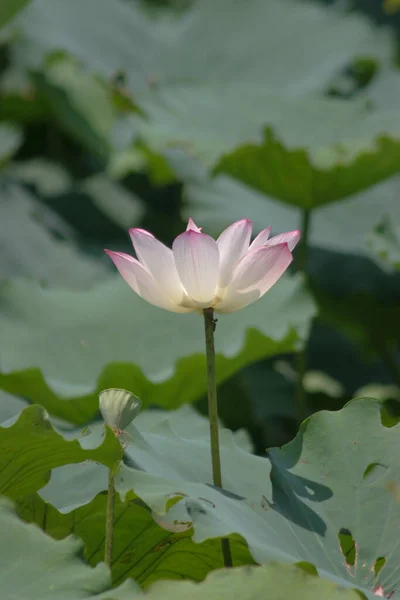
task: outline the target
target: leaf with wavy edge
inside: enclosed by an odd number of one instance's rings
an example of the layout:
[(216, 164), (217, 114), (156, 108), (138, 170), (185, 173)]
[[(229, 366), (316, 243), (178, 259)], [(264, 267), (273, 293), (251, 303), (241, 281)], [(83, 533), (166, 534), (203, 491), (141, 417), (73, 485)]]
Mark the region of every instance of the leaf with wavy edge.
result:
[[(142, 400), (143, 405), (158, 404), (163, 407), (174, 408), (198, 398), (206, 391), (203, 328), (199, 315), (177, 315), (152, 307), (132, 292), (124, 282), (117, 278), (88, 291), (55, 290), (45, 289), (34, 283), (16, 281), (3, 286), (0, 292), (0, 327), (2, 339), (7, 340), (0, 351), (0, 388), (16, 395), (24, 396), (41, 404), (52, 414), (77, 423), (85, 423), (98, 412), (98, 392), (110, 386), (129, 389)], [(216, 335), (217, 369), (219, 381), (225, 380), (242, 367), (263, 357), (292, 350), (306, 338), (314, 311), (314, 305), (300, 278), (286, 276), (264, 297), (247, 309), (219, 319)]]
[[(372, 590), (383, 589), (387, 597), (400, 597), (397, 567), (399, 561), (397, 532), (400, 521), (397, 475), (399, 471), (398, 459), (400, 455), (398, 426), (387, 428), (381, 424), (381, 404), (374, 400), (355, 400), (338, 412), (323, 411), (306, 420), (294, 441), (281, 448), (268, 450), (269, 460), (243, 453), (231, 442), (229, 452), (225, 433), (223, 437), (222, 466), (225, 492), (209, 486), (212, 477), (199, 470), (199, 465), (207, 462), (206, 451), (198, 443), (192, 457), (191, 444), (164, 431), (164, 439), (168, 438), (172, 448), (168, 454), (166, 441), (162, 447), (162, 456), (168, 456), (170, 468), (166, 479), (156, 463), (145, 472), (122, 466), (117, 479), (117, 487), (122, 494), (131, 489), (155, 511), (171, 522), (192, 520), (194, 527), (194, 540), (199, 541), (236, 532), (244, 537), (255, 560), (261, 563), (277, 560), (288, 562), (305, 561), (314, 564), (320, 574), (344, 585), (357, 587), (370, 598), (374, 597)], [(343, 540), (354, 543), (353, 560), (343, 554), (346, 544)], [(170, 497), (182, 498), (165, 514)], [(189, 475), (186, 465), (193, 460), (195, 466)], [(181, 447), (180, 459), (176, 450), (180, 443)], [(161, 439), (157, 451), (161, 455)]]
[[(112, 574), (113, 585), (119, 585), (128, 578), (132, 578), (145, 589), (157, 580), (170, 579), (190, 579), (201, 582), (211, 570), (223, 567), (223, 559), (219, 540), (208, 540), (198, 545), (191, 539), (192, 531), (172, 532), (160, 527), (153, 518), (150, 510), (138, 499), (131, 495), (123, 502), (116, 500)], [(92, 567), (104, 561), (104, 541), (106, 510), (106, 492), (102, 492), (88, 504), (76, 508), (67, 514), (63, 514), (36, 496), (23, 499), (18, 505), (18, 512), (24, 520), (37, 523), (46, 533), (56, 539), (64, 539), (72, 533), (83, 541), (85, 558)], [(243, 539), (233, 535), (231, 541), (234, 566), (254, 563)], [(69, 482), (58, 477), (60, 501)]]
[(45, 410), (41, 406), (33, 405), (23, 410), (18, 419), (14, 424), (8, 427), (0, 427), (0, 494), (5, 495), (13, 499), (33, 493), (45, 485), (49, 481), (51, 469), (63, 465), (88, 461), (96, 461), (112, 468), (121, 458), (122, 454), (120, 445), (111, 430), (107, 427), (105, 439), (99, 446), (94, 445), (90, 439), (86, 440), (86, 449), (76, 440), (66, 441), (52, 426)]

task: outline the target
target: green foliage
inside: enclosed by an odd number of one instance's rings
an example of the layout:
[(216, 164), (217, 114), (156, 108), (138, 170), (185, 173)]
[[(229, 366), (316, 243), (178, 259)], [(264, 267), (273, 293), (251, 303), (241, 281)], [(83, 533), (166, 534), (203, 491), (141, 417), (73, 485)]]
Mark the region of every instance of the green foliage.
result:
[[(396, 479), (398, 448), (398, 426), (387, 428), (381, 423), (381, 404), (375, 400), (361, 399), (353, 402), (337, 413), (322, 411), (304, 422), (295, 440), (280, 449), (275, 448), (268, 451), (268, 460), (243, 453), (226, 434), (222, 443), (222, 458), (225, 494), (201, 482), (209, 482), (210, 474), (196, 475), (205, 469), (206, 440), (182, 440), (165, 428), (157, 440), (158, 450), (169, 466), (169, 471), (159, 468), (157, 463), (146, 463), (137, 439), (133, 440), (138, 466), (145, 466), (145, 472), (122, 466), (116, 483), (122, 494), (131, 489), (157, 512), (164, 513), (171, 495), (183, 498), (163, 517), (167, 521), (192, 521), (195, 530), (193, 539), (199, 543), (211, 537), (239, 533), (244, 537), (255, 560), (260, 563), (276, 560), (312, 563), (320, 574), (342, 584), (356, 586), (371, 598), (371, 591), (381, 585), (387, 594), (397, 589), (396, 570), (398, 562), (396, 529), (400, 514), (396, 498), (398, 494)], [(185, 466), (190, 455), (190, 474)]]
[[(15, 282), (4, 285), (0, 299), (1, 309), (0, 326), (9, 343), (2, 357), (3, 373), (0, 377), (1, 387), (15, 394), (29, 397), (33, 402), (39, 402), (51, 413), (76, 423), (85, 423), (98, 412), (98, 391), (111, 387), (121, 387), (134, 390), (145, 406), (156, 403), (163, 407), (174, 408), (199, 398), (206, 390), (202, 324), (198, 315), (181, 316), (155, 309), (134, 294), (124, 282), (111, 280), (88, 291), (48, 290), (30, 282)], [(218, 323), (217, 344), (217, 369), (219, 381), (223, 381), (243, 366), (260, 358), (281, 352), (291, 351), (307, 333), (315, 307), (299, 278), (286, 278), (252, 309), (233, 314)], [(63, 361), (58, 361), (59, 339), (63, 340)], [(41, 342), (36, 333), (41, 330)], [(109, 339), (103, 339), (105, 330)]]
[[(115, 559), (112, 566), (112, 581), (115, 586), (132, 577), (140, 586), (146, 588), (156, 581), (167, 579), (190, 579), (201, 582), (210, 571), (222, 568), (223, 564), (219, 540), (210, 540), (197, 544), (191, 540), (192, 531), (181, 533), (172, 533), (161, 528), (155, 521), (150, 511), (137, 499), (131, 498), (122, 502), (117, 500), (115, 513), (116, 523), (114, 550)], [(51, 504), (46, 504), (37, 497), (26, 498), (18, 506), (18, 513), (27, 521), (34, 521), (40, 526), (45, 523), (43, 530), (55, 539), (64, 539), (72, 533), (84, 542), (84, 557), (92, 567), (104, 561), (104, 527), (106, 512), (106, 495), (104, 491), (89, 503), (66, 514), (59, 513)], [(253, 563), (245, 542), (232, 536), (232, 546), (234, 566)], [(63, 482), (59, 480), (57, 485), (62, 486)]]
[(264, 567), (247, 568), (221, 571), (210, 574), (204, 583), (197, 586), (187, 581), (181, 585), (161, 583), (153, 587), (149, 595), (149, 600), (157, 600), (166, 599), (182, 600), (190, 597), (195, 600), (206, 598), (218, 600), (244, 600), (262, 597), (268, 589), (269, 596), (275, 600), (282, 600), (289, 597), (295, 597), (304, 600), (318, 600), (322, 598), (329, 600), (358, 600), (361, 596), (357, 592), (345, 589), (307, 574), (300, 569), (282, 565), (271, 565)]
[(99, 448), (84, 450), (77, 440), (68, 442), (54, 430), (44, 409), (36, 405), (32, 405), (24, 410), (16, 423), (10, 427), (0, 429), (1, 464), (0, 493), (14, 499), (34, 492), (42, 487), (49, 481), (51, 469), (62, 465), (88, 460), (101, 462), (109, 467), (113, 467), (121, 458), (121, 448), (111, 431), (107, 428), (105, 440)]
[[(6, 600), (91, 600), (240, 598), (303, 599), (400, 598), (398, 531), (399, 527), (400, 313), (400, 204), (399, 200), (400, 78), (395, 34), (360, 14), (375, 11), (376, 3), (293, 0), (156, 0), (0, 0), (0, 565), (0, 596)], [(200, 314), (176, 315), (144, 303), (117, 275), (103, 248), (132, 253), (127, 229), (142, 227), (170, 246), (190, 216), (213, 237), (236, 219), (251, 218), (254, 234), (270, 225), (274, 234), (301, 228), (302, 237), (289, 270), (265, 297), (242, 311), (218, 317), (215, 333), (223, 490), (213, 485), (207, 405), (203, 323)], [(110, 387), (123, 388), (140, 398), (144, 409), (124, 431), (109, 429), (100, 421), (99, 392)], [(117, 498), (111, 569), (103, 565), (109, 468), (116, 472)], [(234, 568), (225, 570), (220, 538), (229, 538)]]
[(381, 137), (375, 140), (363, 150), (358, 147), (355, 153), (352, 148), (354, 141), (347, 148), (345, 142), (337, 147), (332, 147), (332, 155), (323, 166), (315, 165), (309, 155), (302, 149), (291, 150), (284, 147), (268, 128), (264, 133), (264, 139), (261, 145), (245, 145), (235, 149), (233, 153), (223, 156), (214, 169), (215, 173), (227, 173), (262, 192), (291, 204), (307, 209), (311, 209), (343, 199), (383, 180), (400, 171), (400, 145), (397, 138)]
[[(196, 160), (187, 156), (181, 151), (168, 151), (168, 159), (178, 176), (186, 182), (185, 192), (186, 200), (184, 211), (185, 216), (191, 216), (203, 224), (212, 232), (219, 233), (228, 223), (243, 216), (243, 207), (246, 206), (246, 214), (253, 222), (257, 230), (263, 229), (268, 223), (272, 223), (276, 232), (300, 228), (301, 224), (301, 216), (299, 208), (277, 200), (222, 174), (210, 179), (206, 169)], [(326, 250), (372, 257), (376, 260), (376, 255), (372, 252), (369, 240), (377, 224), (388, 218), (397, 223), (400, 218), (400, 205), (397, 201), (397, 179), (389, 180), (342, 201), (325, 205), (313, 212), (309, 236), (309, 245)], [(290, 187), (285, 178), (281, 183)]]
[(131, 581), (127, 581), (121, 588), (110, 591), (110, 579), (105, 565), (99, 565), (95, 570), (82, 563), (80, 556), (82, 542), (71, 537), (61, 542), (56, 542), (46, 535), (35, 525), (25, 525), (17, 518), (8, 501), (2, 499), (0, 505), (0, 519), (3, 543), (1, 550), (1, 558), (2, 568), (0, 576), (1, 589), (4, 596), (10, 599), (29, 600), (49, 600), (55, 598), (63, 600), (126, 600), (140, 595), (139, 587)]
[[(18, 520), (8, 502), (2, 501), (0, 507), (0, 519), (3, 541), (1, 556), (3, 569), (0, 577), (3, 593), (10, 599), (17, 598), (21, 600), (49, 600), (56, 597), (65, 600), (124, 600), (143, 597), (138, 586), (129, 580), (119, 587), (111, 590), (109, 578), (105, 564), (100, 564), (94, 570), (84, 565), (80, 557), (81, 542), (71, 537), (62, 541), (56, 541), (45, 535), (34, 525), (27, 525)], [(345, 591), (330, 583), (324, 581), (297, 568), (284, 565), (272, 565), (265, 567), (217, 571), (208, 577), (202, 586), (194, 586), (189, 583), (161, 582), (152, 587), (148, 597), (155, 600), (159, 598), (186, 598), (188, 593), (200, 598), (210, 597), (221, 598), (229, 597), (252, 598), (268, 585), (270, 590), (276, 590), (275, 598), (283, 598), (292, 593), (307, 594), (306, 598), (320, 598), (322, 593), (324, 598), (345, 600), (359, 597), (356, 593), (349, 590)], [(24, 578), (15, 565), (24, 562)], [(154, 540), (151, 531), (147, 531), (147, 543), (151, 544)], [(209, 552), (205, 556), (203, 567), (211, 560)], [(92, 519), (98, 514), (94, 510), (91, 514)], [(167, 564), (169, 558), (163, 557), (163, 561)], [(204, 544), (197, 547), (198, 554)], [(126, 562), (126, 552), (122, 557)], [(79, 532), (81, 523), (77, 523)]]

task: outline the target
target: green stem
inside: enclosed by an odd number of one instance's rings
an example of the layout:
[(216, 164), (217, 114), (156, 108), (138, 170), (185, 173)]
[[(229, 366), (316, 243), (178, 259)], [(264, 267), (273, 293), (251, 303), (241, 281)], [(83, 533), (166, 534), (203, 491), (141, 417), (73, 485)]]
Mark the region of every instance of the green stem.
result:
[[(206, 356), (208, 391), (208, 411), (210, 430), (211, 452), (212, 464), (213, 482), (216, 487), (222, 488), (222, 481), (220, 455), (219, 440), (218, 414), (215, 355), (214, 336), (216, 322), (214, 319), (214, 312), (212, 308), (208, 308), (203, 310), (205, 330)], [(233, 565), (231, 555), (230, 544), (228, 539), (223, 538), (221, 541), (225, 568)]]
[[(300, 424), (306, 416), (307, 402), (306, 394), (304, 386), (304, 377), (307, 369), (306, 354), (306, 344), (298, 353), (296, 358), (297, 376), (296, 392), (297, 408), (297, 413), (298, 423)], [(308, 244), (311, 211), (307, 209), (302, 210), (301, 231), (301, 238), (298, 250), (297, 261), (298, 268), (302, 273), (305, 280), (307, 280), (307, 266), (309, 245)]]
[(306, 371), (306, 347), (304, 347), (297, 353), (296, 360), (296, 368), (297, 372), (296, 389), (297, 411), (297, 416), (298, 424), (300, 425), (304, 419), (306, 415), (307, 403), (306, 392), (304, 386), (304, 378)]
[(299, 270), (303, 273), (304, 277), (307, 277), (307, 267), (309, 244), (309, 231), (311, 215), (311, 211), (308, 209), (303, 209), (302, 213), (301, 222), (301, 236), (297, 254), (297, 265)]
[(106, 521), (105, 546), (105, 562), (111, 569), (112, 563), (113, 532), (114, 526), (115, 498), (115, 491), (114, 474), (112, 469), (109, 470), (108, 494), (107, 498)]

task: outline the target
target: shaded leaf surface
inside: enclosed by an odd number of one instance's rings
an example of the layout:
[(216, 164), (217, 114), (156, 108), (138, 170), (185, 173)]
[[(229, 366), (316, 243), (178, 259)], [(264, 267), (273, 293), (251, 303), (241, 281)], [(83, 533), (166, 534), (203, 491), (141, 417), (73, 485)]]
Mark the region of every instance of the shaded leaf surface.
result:
[[(398, 425), (389, 429), (381, 424), (380, 402), (372, 400), (355, 400), (340, 411), (333, 413), (323, 411), (306, 420), (295, 440), (280, 449), (268, 450), (269, 460), (245, 454), (231, 446), (230, 452), (221, 454), (226, 494), (197, 481), (211, 481), (204, 472), (197, 478), (198, 467), (194, 468), (190, 479), (180, 458), (169, 455), (169, 464), (176, 470), (175, 478), (170, 471), (167, 480), (156, 467), (144, 472), (121, 466), (118, 485), (121, 492), (131, 488), (157, 512), (162, 513), (171, 494), (184, 497), (164, 517), (171, 520), (192, 520), (195, 530), (194, 539), (198, 541), (235, 532), (245, 537), (255, 561), (263, 563), (278, 559), (290, 562), (306, 561), (315, 565), (319, 573), (345, 585), (358, 587), (370, 598), (374, 597), (372, 591), (380, 586), (394, 598), (400, 597), (397, 573), (398, 555), (397, 529), (400, 518), (397, 477)], [(339, 534), (350, 535), (355, 545), (354, 564), (348, 563), (341, 549)], [(375, 562), (382, 557), (386, 560), (378, 575), (374, 570)], [(197, 446), (193, 464), (201, 461), (201, 449)], [(171, 447), (176, 447), (178, 440), (171, 435)], [(190, 442), (184, 455), (189, 456)]]
[(63, 541), (56, 541), (46, 535), (35, 525), (25, 524), (17, 518), (9, 503), (2, 499), (0, 503), (0, 522), (2, 534), (0, 582), (3, 596), (10, 600), (52, 600), (56, 597), (60, 600), (126, 600), (140, 596), (140, 588), (130, 580), (120, 588), (111, 591), (111, 585), (108, 569), (102, 564), (93, 569), (84, 564), (80, 556), (82, 545), (80, 541), (71, 537)]
[[(132, 497), (122, 502), (117, 499), (115, 517), (115, 530), (113, 552), (112, 577), (113, 585), (119, 585), (128, 578), (133, 578), (137, 583), (146, 588), (156, 581), (166, 579), (190, 579), (201, 582), (211, 570), (223, 568), (220, 540), (210, 540), (197, 544), (191, 540), (191, 530), (184, 533), (172, 533), (160, 527), (140, 500)], [(36, 496), (24, 499), (18, 506), (19, 515), (28, 521), (33, 521), (43, 528), (46, 533), (56, 539), (63, 539), (73, 533), (84, 542), (84, 557), (93, 567), (104, 560), (104, 540), (107, 494), (103, 492), (86, 505), (75, 509), (67, 514), (62, 514)], [(232, 546), (234, 566), (253, 563), (246, 545), (238, 536), (233, 536)], [(62, 491), (69, 482), (58, 478), (59, 498), (62, 501)]]
[(54, 430), (43, 408), (33, 405), (24, 410), (20, 415), (16, 423), (9, 427), (0, 427), (0, 493), (14, 499), (34, 492), (42, 487), (49, 481), (51, 469), (61, 465), (89, 460), (101, 462), (111, 468), (121, 457), (121, 446), (111, 431), (107, 429), (107, 435), (103, 442), (98, 448), (84, 450), (77, 440), (67, 441)]

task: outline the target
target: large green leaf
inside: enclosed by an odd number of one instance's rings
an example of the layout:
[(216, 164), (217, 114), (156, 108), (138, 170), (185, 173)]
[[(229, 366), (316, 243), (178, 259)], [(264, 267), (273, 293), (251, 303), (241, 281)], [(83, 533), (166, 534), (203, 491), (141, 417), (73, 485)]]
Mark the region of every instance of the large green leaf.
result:
[(16, 423), (9, 427), (0, 427), (0, 493), (14, 499), (34, 492), (42, 487), (49, 481), (51, 469), (67, 464), (88, 461), (97, 461), (111, 468), (121, 457), (121, 446), (112, 433), (108, 428), (106, 438), (99, 447), (84, 449), (77, 440), (67, 441), (54, 430), (44, 409), (36, 405), (32, 405), (24, 410), (20, 415)]
[[(372, 590), (384, 590), (386, 597), (400, 597), (397, 567), (399, 561), (397, 531), (400, 518), (397, 481), (399, 448), (398, 425), (389, 429), (381, 423), (381, 405), (377, 400), (355, 400), (338, 412), (321, 411), (305, 421), (294, 441), (279, 449), (271, 449), (268, 453), (269, 460), (243, 453), (223, 434), (222, 462), (224, 493), (210, 486), (211, 476), (207, 448), (198, 440), (182, 439), (165, 429), (155, 448), (164, 461), (168, 461), (168, 479), (164, 477), (157, 461), (153, 467), (147, 461), (146, 472), (122, 466), (118, 478), (117, 488), (123, 493), (131, 489), (158, 513), (163, 515), (172, 495), (184, 497), (163, 516), (165, 522), (192, 521), (195, 529), (194, 540), (199, 541), (236, 532), (245, 538), (256, 561), (262, 563), (277, 559), (291, 562), (306, 561), (315, 565), (319, 573), (345, 585), (358, 587), (370, 598), (374, 597)], [(145, 458), (140, 453), (139, 462)]]
[[(135, 425), (140, 432), (148, 432), (157, 431), (161, 424), (167, 421), (177, 434), (183, 436), (189, 432), (191, 436), (202, 435), (209, 436), (209, 422), (208, 418), (200, 414), (190, 404), (185, 404), (175, 411), (153, 410), (142, 411), (135, 420)], [(236, 442), (242, 449), (249, 452), (253, 452), (253, 445), (249, 434), (246, 429), (237, 429), (233, 434)]]
[[(166, 152), (171, 146), (183, 148), (217, 173), (226, 173), (271, 197), (302, 208), (313, 208), (344, 199), (391, 177), (400, 171), (400, 129), (393, 124), (398, 121), (400, 113), (396, 110), (372, 111), (361, 101), (342, 101), (307, 95), (298, 98), (282, 97), (269, 87), (238, 82), (229, 84), (165, 86), (155, 98), (149, 97), (146, 101), (147, 120), (137, 123), (138, 133), (154, 154)], [(268, 127), (262, 136), (262, 130), (266, 124), (273, 127), (274, 135)], [(243, 106), (251, 106), (251, 110), (243, 111)], [(181, 110), (175, 110), (178, 103)]]
[[(191, 532), (184, 528), (182, 533), (168, 531), (160, 527), (154, 520), (149, 510), (137, 499), (131, 497), (123, 503), (117, 500), (115, 517), (114, 558), (112, 569), (113, 584), (118, 584), (131, 577), (144, 586), (163, 578), (189, 578), (201, 581), (210, 570), (223, 567), (223, 560), (219, 540), (208, 540), (199, 546), (191, 540)], [(85, 557), (90, 564), (94, 566), (103, 560), (108, 478), (106, 465), (90, 460), (71, 464), (77, 455), (71, 455), (69, 464), (59, 457), (53, 444), (51, 451), (53, 458), (51, 480), (37, 494), (25, 496), (23, 492), (36, 489), (32, 486), (18, 494), (18, 512), (24, 520), (36, 523), (48, 534), (57, 539), (62, 539), (73, 533), (84, 541)], [(186, 431), (195, 437), (200, 435), (207, 438), (209, 434), (206, 421), (189, 406), (176, 411), (145, 411), (136, 418), (144, 437), (150, 441), (157, 439), (159, 429), (171, 425), (179, 432)], [(93, 425), (83, 438), (80, 431), (68, 431), (63, 434), (66, 439), (74, 440), (78, 448), (77, 438), (82, 449), (97, 447), (104, 432), (104, 426), (100, 423)], [(248, 564), (253, 562), (245, 543), (239, 539), (232, 539), (234, 565)], [(40, 468), (37, 453), (32, 452), (30, 467)], [(126, 435), (130, 449), (136, 438), (128, 432)], [(32, 442), (29, 427), (26, 427), (28, 444)], [(14, 427), (11, 432), (18, 442), (18, 435)], [(105, 463), (104, 458), (98, 453), (97, 459)], [(52, 435), (60, 441), (54, 431)], [(51, 452), (46, 446), (43, 451)], [(87, 460), (92, 455), (85, 454)], [(126, 454), (126, 460), (132, 459)]]
[(93, 569), (84, 564), (80, 556), (83, 543), (72, 537), (63, 541), (56, 541), (46, 535), (35, 525), (27, 525), (17, 518), (9, 502), (1, 498), (0, 503), (0, 524), (2, 535), (0, 554), (1, 565), (0, 582), (3, 598), (10, 600), (77, 600), (128, 600), (141, 596), (139, 587), (131, 581), (127, 582), (119, 588), (111, 590), (111, 585), (108, 569), (102, 564)]
[[(243, 218), (244, 214), (253, 221), (255, 229), (259, 231), (270, 224), (276, 233), (288, 230), (300, 228), (301, 215), (298, 207), (291, 206), (260, 193), (227, 176), (220, 175), (210, 180), (204, 167), (197, 161), (188, 157), (181, 151), (171, 151), (167, 153), (168, 162), (185, 183), (185, 193), (187, 200), (184, 213), (204, 225), (211, 231), (216, 234), (234, 220)], [(309, 234), (310, 245), (330, 250), (373, 256), (370, 246), (369, 239), (377, 224), (386, 219), (396, 222), (400, 221), (400, 204), (397, 200), (399, 179), (393, 178), (340, 202), (321, 207), (313, 213)]]
[[(261, 144), (249, 144), (241, 146), (221, 158), (214, 169), (215, 173), (226, 173), (260, 191), (294, 205), (310, 209), (343, 199), (394, 175), (400, 171), (400, 136), (385, 135), (382, 128), (382, 135), (370, 142), (363, 127), (363, 134), (366, 140), (363, 144), (353, 142), (349, 133), (349, 142), (345, 140), (331, 147), (330, 152), (331, 156), (326, 160), (326, 165), (315, 164), (307, 151), (303, 148), (291, 149), (284, 146), (275, 136), (270, 129), (266, 129)], [(330, 118), (329, 123), (334, 127), (334, 119)], [(365, 126), (368, 127), (368, 116), (365, 120)]]
[[(49, 290), (32, 283), (19, 281), (3, 285), (0, 296), (0, 335), (6, 342), (0, 351), (2, 369), (0, 387), (14, 394), (25, 396), (42, 405), (53, 414), (78, 423), (87, 422), (98, 410), (97, 392), (108, 387), (121, 387), (132, 390), (147, 405), (156, 403), (164, 407), (175, 408), (200, 397), (206, 390), (203, 323), (198, 315), (178, 315), (154, 308), (134, 294), (124, 282), (117, 278), (88, 291)], [(267, 295), (249, 308), (219, 319), (216, 336), (218, 381), (222, 381), (244, 366), (264, 356), (290, 351), (307, 336), (310, 321), (314, 313), (314, 305), (299, 278), (284, 277)]]
[[(116, 499), (112, 573), (113, 585), (119, 585), (128, 578), (132, 578), (143, 587), (147, 587), (154, 582), (163, 579), (190, 579), (201, 582), (211, 570), (223, 567), (223, 557), (219, 540), (208, 540), (199, 545), (191, 540), (191, 531), (175, 533), (162, 528), (155, 522), (150, 511), (137, 498), (131, 497), (122, 502)], [(88, 504), (77, 508), (67, 514), (62, 514), (36, 496), (25, 498), (18, 504), (18, 512), (24, 520), (35, 522), (48, 534), (57, 539), (63, 539), (72, 533), (80, 538), (84, 543), (84, 557), (93, 567), (104, 560), (104, 540), (107, 496), (105, 492), (100, 494)], [(253, 563), (245, 542), (236, 536), (232, 540), (232, 546), (234, 566)], [(63, 492), (67, 490), (70, 482), (58, 479), (58, 496), (61, 501)]]
[[(379, 58), (387, 65), (391, 56), (392, 45), (389, 34), (375, 29), (368, 21), (357, 15), (350, 15), (335, 9), (327, 10), (311, 2), (298, 2), (294, 0), (253, 0), (251, 12), (245, 3), (230, 0), (194, 2), (191, 8), (179, 18), (170, 19), (170, 14), (156, 20), (135, 3), (127, 3), (120, 0), (72, 0), (66, 3), (61, 0), (37, 0), (20, 19), (23, 36), (20, 42), (19, 59), (37, 67), (46, 53), (61, 49), (70, 52), (107, 79), (119, 72), (126, 74), (126, 87), (137, 97), (146, 95), (151, 87), (158, 91), (165, 83), (188, 82), (225, 82), (241, 80), (247, 82), (264, 82), (273, 88), (289, 93), (323, 90), (340, 69), (359, 56), (370, 56)], [(92, 36), (93, 14), (100, 24), (96, 36)]]
[(178, 585), (171, 583), (159, 583), (153, 586), (148, 595), (148, 600), (185, 600), (189, 598), (196, 600), (254, 600), (264, 598), (272, 600), (285, 600), (295, 598), (299, 600), (360, 600), (360, 595), (355, 591), (345, 589), (306, 573), (299, 568), (286, 565), (272, 564), (267, 566), (218, 571), (209, 575), (203, 584), (197, 585), (190, 582), (185, 582)]
[[(126, 447), (125, 459), (129, 461), (138, 459), (145, 469), (147, 460), (155, 460), (157, 456), (156, 447), (163, 431), (172, 429), (178, 436), (196, 438), (200, 437), (204, 446), (209, 447), (209, 429), (208, 420), (200, 415), (189, 405), (185, 405), (174, 411), (154, 410), (146, 410), (140, 413), (135, 419), (135, 426), (127, 428), (123, 435), (123, 440)], [(90, 503), (97, 494), (107, 489), (108, 481), (108, 471), (105, 465), (98, 462), (88, 461), (66, 465), (53, 468), (50, 481), (40, 489), (39, 496), (62, 513), (68, 513), (76, 508)], [(82, 430), (64, 428), (57, 420), (51, 417), (51, 422), (64, 437), (69, 440), (78, 440), (83, 449), (96, 447), (101, 444), (104, 433), (104, 425), (99, 421)], [(247, 452), (251, 452), (251, 446), (248, 439), (244, 434), (243, 430), (239, 430), (232, 435), (238, 447)], [(161, 462), (160, 469), (165, 462), (163, 458), (157, 457)], [(138, 456), (134, 450), (137, 443)]]
[[(69, 52), (90, 70), (110, 82), (122, 76), (124, 93), (130, 93), (151, 117), (150, 127), (144, 127), (145, 123), (124, 121), (114, 136), (108, 127), (108, 137), (103, 134), (109, 118), (97, 119), (97, 126), (93, 128), (96, 115), (101, 115), (103, 102), (92, 111), (87, 109), (93, 82), (88, 93), (82, 95), (82, 89), (88, 85), (87, 76), (74, 70), (73, 79), (68, 75), (46, 89), (55, 110), (65, 118), (60, 123), (71, 131), (71, 117), (78, 126), (74, 133), (81, 137), (90, 128), (91, 141), (86, 135), (86, 142), (101, 141), (98, 148), (89, 144), (96, 151), (117, 145), (128, 146), (139, 125), (142, 136), (153, 145), (167, 136), (165, 143), (185, 140), (185, 131), (196, 133), (190, 143), (204, 154), (208, 146), (211, 150), (209, 160), (215, 158), (215, 144), (234, 138), (233, 144), (222, 147), (223, 152), (249, 139), (252, 124), (258, 127), (274, 122), (273, 115), (282, 110), (288, 96), (300, 93), (324, 91), (341, 70), (361, 56), (372, 56), (388, 66), (391, 53), (391, 41), (388, 32), (379, 32), (360, 16), (347, 14), (335, 9), (327, 10), (310, 2), (297, 2), (293, 0), (255, 0), (250, 13), (245, 4), (227, 0), (218, 3), (218, 10), (212, 0), (197, 2), (180, 18), (152, 18), (136, 4), (110, 0), (61, 1), (37, 0), (20, 20), (23, 35), (15, 46), (15, 64), (21, 69), (32, 68), (37, 72), (41, 86), (49, 76), (43, 62), (45, 55), (59, 50)], [(334, 120), (325, 111), (322, 122), (335, 134)], [(94, 12), (103, 26), (92, 36), (92, 20)], [(304, 127), (314, 129), (317, 118), (311, 110)], [(65, 95), (80, 99), (65, 111)], [(266, 87), (275, 92), (275, 99), (265, 99)], [(300, 123), (301, 119), (294, 114), (294, 122)], [(284, 120), (291, 116), (287, 108)], [(211, 136), (210, 142), (205, 139), (206, 133)], [(82, 83), (78, 89), (75, 80)], [(279, 47), (279, 60), (275, 59)]]
[[(0, 504), (0, 520), (3, 542), (0, 553), (2, 567), (0, 581), (3, 596), (10, 600), (52, 600), (56, 598), (63, 600), (130, 600), (143, 597), (138, 586), (131, 579), (119, 587), (111, 590), (109, 577), (105, 564), (100, 564), (94, 569), (86, 567), (80, 557), (82, 543), (72, 537), (58, 542), (46, 535), (35, 525), (25, 524), (17, 518), (9, 503), (2, 500)], [(266, 587), (274, 594), (269, 597), (279, 600), (295, 594), (297, 598), (316, 600), (322, 597), (328, 600), (350, 600), (360, 598), (355, 592), (344, 590), (298, 568), (285, 565), (270, 565), (266, 567), (251, 567), (218, 571), (209, 576), (202, 586), (188, 582), (160, 582), (152, 587), (148, 596), (151, 600), (187, 598), (189, 594), (195, 598), (238, 598), (248, 600), (257, 597)], [(128, 555), (136, 555), (137, 543), (146, 542), (148, 548), (155, 547), (151, 557), (154, 568), (159, 568), (165, 580), (170, 574), (167, 569), (179, 565), (183, 575), (186, 557), (196, 562), (205, 571), (208, 565), (216, 565), (221, 561), (213, 562), (218, 543), (195, 545), (197, 557), (188, 553), (185, 544), (191, 541), (184, 538), (167, 541), (157, 547), (154, 532), (145, 519), (142, 523), (142, 538), (132, 540), (133, 530), (128, 527), (125, 532), (125, 542), (127, 546), (121, 557), (121, 568)], [(77, 527), (80, 534), (85, 527), (87, 535), (90, 527), (98, 528), (98, 513), (94, 505), (86, 522), (78, 519)], [(142, 569), (142, 575), (146, 576), (146, 566), (139, 562), (137, 570)], [(171, 548), (174, 549), (175, 558), (171, 564)], [(126, 575), (132, 574), (125, 564)], [(160, 534), (166, 536), (166, 532), (159, 529)], [(122, 520), (121, 525), (129, 525)], [(123, 541), (117, 536), (117, 542)], [(94, 542), (96, 536), (91, 536)]]

